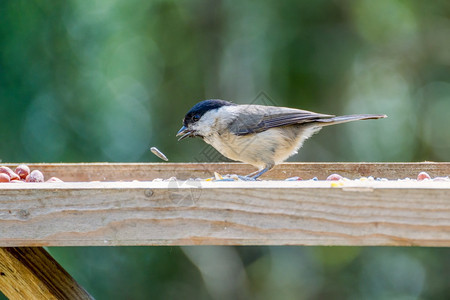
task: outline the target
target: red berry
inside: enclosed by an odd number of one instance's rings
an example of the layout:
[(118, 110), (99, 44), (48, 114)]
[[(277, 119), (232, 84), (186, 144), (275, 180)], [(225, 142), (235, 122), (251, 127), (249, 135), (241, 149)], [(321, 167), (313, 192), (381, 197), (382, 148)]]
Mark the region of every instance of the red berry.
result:
[(19, 179), (21, 178), (9, 168), (5, 166), (1, 166), (0, 169), (0, 173), (7, 174), (9, 176), (10, 180)]
[(34, 170), (26, 177), (27, 182), (44, 182), (44, 177), (42, 173), (38, 170)]
[(26, 179), (30, 172), (30, 168), (26, 165), (22, 164), (15, 169), (15, 173), (19, 175), (21, 179)]
[(428, 173), (424, 172), (420, 172), (418, 175), (417, 180), (420, 181), (427, 179), (431, 179), (431, 178)]
[(341, 175), (337, 174), (332, 174), (328, 176), (326, 180), (329, 181), (335, 181), (343, 179), (343, 177)]
[(10, 182), (10, 178), (9, 175), (8, 175), (4, 173), (0, 173), (0, 182)]
[(56, 177), (52, 177), (45, 182), (64, 182), (62, 180)]

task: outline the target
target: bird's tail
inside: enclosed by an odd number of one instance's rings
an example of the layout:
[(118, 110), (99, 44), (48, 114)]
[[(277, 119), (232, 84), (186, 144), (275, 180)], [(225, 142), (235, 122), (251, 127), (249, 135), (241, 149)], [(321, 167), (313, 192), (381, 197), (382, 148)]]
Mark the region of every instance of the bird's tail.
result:
[(359, 114), (357, 115), (350, 115), (340, 116), (328, 118), (323, 118), (316, 120), (316, 122), (320, 122), (322, 126), (332, 125), (342, 123), (359, 120), (375, 119), (386, 118), (387, 116), (388, 115), (380, 114)]

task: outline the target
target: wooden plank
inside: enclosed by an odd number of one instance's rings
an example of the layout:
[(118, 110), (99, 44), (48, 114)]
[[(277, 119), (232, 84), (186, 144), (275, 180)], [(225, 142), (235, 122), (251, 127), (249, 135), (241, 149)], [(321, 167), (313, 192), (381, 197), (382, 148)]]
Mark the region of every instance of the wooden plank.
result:
[(0, 193), (0, 246), (82, 246), (105, 245), (385, 245), (450, 246), (450, 184), (446, 182), (386, 181), (350, 181), (339, 187), (330, 187), (332, 183), (325, 181), (295, 181), (225, 182), (173, 181), (168, 182), (97, 182), (75, 183), (27, 183), (3, 184)]
[[(32, 169), (40, 169), (47, 179), (54, 176), (66, 181), (87, 181), (152, 180), (156, 178), (162, 178), (166, 179), (172, 177), (183, 180), (190, 178), (205, 178), (213, 176), (214, 171), (223, 174), (237, 174), (244, 175), (256, 170), (250, 165), (239, 163), (96, 163), (70, 164), (28, 164)], [(450, 175), (450, 162), (439, 163), (433, 162), (422, 162), (420, 163), (285, 163), (277, 166), (272, 170), (264, 175), (262, 179), (278, 180), (296, 176), (306, 179), (314, 178), (325, 179), (329, 174), (337, 173), (352, 180), (364, 176), (382, 177), (390, 179), (407, 178), (416, 178), (419, 172), (426, 171), (433, 177)], [(19, 163), (4, 164), (14, 169)]]
[(39, 247), (31, 248), (32, 247), (12, 248), (0, 248), (0, 290), (10, 299), (93, 299), (43, 248)]

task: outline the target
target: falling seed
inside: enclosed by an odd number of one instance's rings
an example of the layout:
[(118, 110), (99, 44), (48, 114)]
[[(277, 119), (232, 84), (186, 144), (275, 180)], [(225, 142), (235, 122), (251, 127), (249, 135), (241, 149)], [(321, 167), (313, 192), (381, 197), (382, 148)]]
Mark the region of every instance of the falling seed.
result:
[(165, 161), (168, 161), (168, 159), (160, 150), (155, 147), (151, 147), (150, 149), (152, 153), (159, 157), (161, 159)]

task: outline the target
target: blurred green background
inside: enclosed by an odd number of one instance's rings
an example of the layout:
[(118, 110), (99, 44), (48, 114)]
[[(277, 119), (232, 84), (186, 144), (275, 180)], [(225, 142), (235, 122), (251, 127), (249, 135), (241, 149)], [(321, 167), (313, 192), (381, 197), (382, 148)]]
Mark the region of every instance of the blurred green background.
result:
[[(252, 103), (264, 91), (274, 104), (333, 114), (368, 113), (386, 113), (389, 119), (333, 126), (314, 136), (291, 161), (450, 161), (450, 2), (446, 0), (424, 1), (379, 0), (315, 1), (177, 1), (99, 0), (39, 1), (1, 0), (0, 6), (0, 159), (4, 162), (160, 162), (147, 148), (155, 145), (174, 162), (194, 161), (205, 145), (199, 138), (177, 143), (175, 136), (185, 112), (198, 101), (209, 98), (221, 98), (240, 103)], [(52, 255), (97, 299), (320, 299), (444, 299), (450, 294), (450, 250), (442, 248), (329, 247), (74, 247), (49, 249)]]

